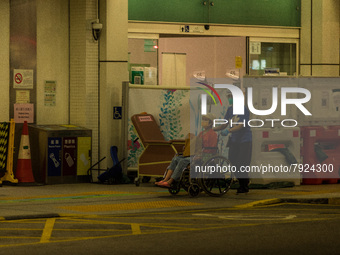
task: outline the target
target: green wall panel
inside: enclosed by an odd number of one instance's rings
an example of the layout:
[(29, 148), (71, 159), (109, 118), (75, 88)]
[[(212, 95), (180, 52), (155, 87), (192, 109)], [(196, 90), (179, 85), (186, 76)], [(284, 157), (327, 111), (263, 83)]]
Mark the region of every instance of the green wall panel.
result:
[(206, 23), (232, 24), (251, 25), (282, 26), (300, 27), (301, 23), (300, 19), (301, 13), (301, 0), (211, 0), (215, 6), (208, 5), (203, 5), (201, 0), (129, 0), (129, 20), (152, 21), (177, 22)]
[(208, 14), (206, 6), (204, 6), (200, 0), (135, 0), (128, 0), (128, 12), (129, 20), (155, 21), (178, 22), (187, 22), (202, 23), (206, 22)]
[(258, 25), (281, 26), (287, 26), (300, 27), (300, 0), (214, 0), (214, 6), (209, 8), (210, 12), (210, 23), (231, 24)]

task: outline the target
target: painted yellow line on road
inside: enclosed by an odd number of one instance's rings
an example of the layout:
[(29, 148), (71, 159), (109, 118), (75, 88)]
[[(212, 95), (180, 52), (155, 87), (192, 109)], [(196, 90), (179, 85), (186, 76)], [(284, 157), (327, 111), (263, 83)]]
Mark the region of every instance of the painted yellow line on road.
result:
[(55, 221), (55, 218), (50, 218), (46, 220), (46, 222), (40, 241), (40, 243), (44, 243), (49, 242), (51, 237)]
[[(243, 227), (247, 227), (265, 225), (271, 225), (291, 223), (297, 223), (318, 221), (322, 221), (333, 220), (333, 218), (322, 218), (318, 219), (294, 219), (287, 221), (258, 223), (234, 224), (228, 225), (230, 224), (219, 224), (215, 226), (198, 225), (196, 221), (194, 224), (196, 228), (190, 228), (164, 229), (168, 226), (154, 226), (156, 227), (155, 231), (151, 231), (145, 230), (141, 231), (141, 235), (152, 235), (181, 232), (197, 231), (198, 229), (203, 230), (211, 230), (232, 228)], [(83, 237), (56, 237), (49, 241), (49, 243), (61, 243), (78, 241), (91, 240), (95, 240), (107, 238), (112, 238), (132, 236), (134, 235), (133, 232), (124, 234), (122, 233), (110, 235), (97, 236)], [(0, 244), (0, 249), (4, 247), (15, 247), (29, 245), (35, 245), (40, 243), (39, 241), (37, 242), (15, 243), (4, 244)], [(135, 223), (141, 226), (146, 226), (151, 224), (139, 223)], [(168, 227), (173, 228), (173, 225)], [(27, 238), (32, 240), (32, 237)], [(135, 224), (134, 222), (129, 224)], [(158, 223), (154, 223), (155, 225)], [(69, 230), (72, 231), (72, 229)]]
[(0, 239), (40, 239), (40, 237), (36, 237), (22, 236), (0, 236)]
[[(196, 226), (198, 224), (176, 223), (162, 223), (162, 225), (159, 224), (161, 223), (132, 223), (128, 222), (112, 221), (102, 221), (103, 217), (99, 217), (102, 219), (99, 221), (90, 219), (86, 221), (86, 219), (68, 219), (73, 221), (71, 222), (64, 222), (63, 220), (62, 224), (83, 224), (104, 225), (130, 225), (133, 232), (137, 233), (141, 232), (140, 226), (141, 227), (142, 226), (146, 227), (161, 228), (182, 229), (184, 225), (186, 229), (189, 229), (185, 226), (190, 226), (194, 225)], [(78, 229), (58, 229), (54, 228), (55, 231), (74, 231), (74, 230), (78, 231)], [(118, 230), (113, 229), (111, 230), (104, 230), (107, 231), (130, 231), (128, 230)], [(212, 226), (219, 225), (221, 224), (203, 224), (206, 225)], [(91, 231), (104, 231), (101, 229), (97, 229), (95, 230), (88, 230)], [(194, 218), (186, 218), (189, 219), (202, 219), (198, 217)], [(79, 231), (87, 231), (87, 229), (79, 229)], [(179, 218), (170, 218), (176, 220)], [(152, 218), (153, 220), (156, 218)], [(60, 220), (59, 218), (59, 222), (60, 224)], [(180, 227), (177, 226), (182, 226)]]
[(0, 228), (1, 231), (7, 230), (6, 231), (10, 230), (19, 231), (41, 231), (41, 228), (18, 228), (12, 227), (14, 228)]
[(133, 235), (137, 235), (141, 234), (140, 224), (134, 223), (132, 223), (131, 226), (132, 233)]
[(193, 206), (204, 205), (201, 203), (197, 203), (189, 202), (174, 200), (170, 200), (168, 201), (162, 201), (142, 202), (132, 203), (110, 204), (89, 205), (79, 206), (67, 206), (57, 207), (62, 209), (75, 211), (82, 212), (99, 212), (108, 211), (127, 210), (146, 209), (157, 208), (180, 207), (189, 206)]
[(283, 200), (276, 198), (272, 199), (261, 200), (249, 203), (238, 205), (234, 206), (234, 208), (242, 209), (255, 207), (259, 206), (263, 206), (275, 204), (283, 202), (281, 201)]
[(38, 196), (24, 196), (14, 197), (10, 197), (0, 198), (3, 200), (15, 200), (30, 199), (49, 198), (53, 198), (72, 197), (80, 196), (93, 195), (109, 195), (120, 194), (133, 193), (131, 192), (116, 191), (112, 191), (106, 190), (108, 191), (104, 191), (86, 192), (77, 193), (63, 194), (48, 195)]

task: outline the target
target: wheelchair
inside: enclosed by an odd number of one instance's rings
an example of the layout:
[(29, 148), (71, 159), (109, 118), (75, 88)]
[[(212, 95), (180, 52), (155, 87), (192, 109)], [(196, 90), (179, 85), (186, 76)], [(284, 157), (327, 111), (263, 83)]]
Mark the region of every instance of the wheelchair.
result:
[[(191, 197), (196, 197), (202, 192), (204, 192), (210, 196), (214, 197), (218, 197), (222, 196), (227, 193), (231, 186), (233, 184), (237, 181), (231, 169), (231, 162), (225, 157), (217, 155), (209, 157), (205, 160), (200, 160), (195, 162), (194, 165), (201, 165), (203, 169), (207, 169), (214, 166), (224, 166), (227, 171), (223, 172), (214, 173), (212, 174), (208, 172), (202, 172), (193, 178), (191, 178), (190, 173), (190, 165), (182, 171), (181, 177), (179, 181), (174, 181), (168, 189), (168, 190), (171, 195), (175, 195), (179, 193), (182, 187)], [(195, 161), (195, 157), (193, 160)]]

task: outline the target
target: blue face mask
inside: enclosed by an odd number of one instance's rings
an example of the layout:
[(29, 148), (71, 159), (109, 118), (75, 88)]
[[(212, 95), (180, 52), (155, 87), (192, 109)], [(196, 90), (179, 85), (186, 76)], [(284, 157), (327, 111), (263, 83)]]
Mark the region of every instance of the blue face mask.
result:
[(229, 105), (232, 105), (233, 103), (233, 98), (228, 98)]

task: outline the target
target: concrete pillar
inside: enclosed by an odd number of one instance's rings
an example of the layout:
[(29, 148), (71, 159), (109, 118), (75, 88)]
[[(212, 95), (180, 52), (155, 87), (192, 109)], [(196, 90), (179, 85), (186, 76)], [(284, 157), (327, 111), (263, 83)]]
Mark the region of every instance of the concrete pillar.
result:
[(119, 146), (119, 159), (123, 154), (121, 147), (122, 139), (121, 120), (113, 120), (113, 107), (118, 106), (122, 106), (122, 82), (129, 80), (128, 71), (128, 1), (124, 0), (99, 0), (100, 11), (99, 18), (103, 26), (102, 32), (99, 40), (100, 48), (99, 64), (100, 66), (100, 137), (100, 158), (105, 156), (110, 160), (105, 160), (110, 166), (111, 160), (109, 150), (112, 145)]
[(1, 31), (0, 42), (1, 47), (0, 50), (0, 91), (1, 89), (0, 98), (0, 122), (9, 121), (9, 107), (10, 103), (9, 99), (10, 73), (10, 61), (9, 57), (10, 57), (9, 51), (10, 37), (10, 5), (9, 1), (0, 1), (0, 21), (2, 25)]
[(300, 74), (304, 76), (339, 76), (339, 0), (302, 0), (301, 3), (302, 8), (301, 11), (301, 37)]
[(96, 163), (99, 159), (99, 101), (100, 103), (99, 95), (98, 75), (99, 43), (93, 39), (91, 25), (91, 21), (95, 20), (98, 14), (97, 7), (97, 0), (72, 0), (70, 3), (70, 120), (70, 124), (78, 125), (92, 130), (92, 163)]

